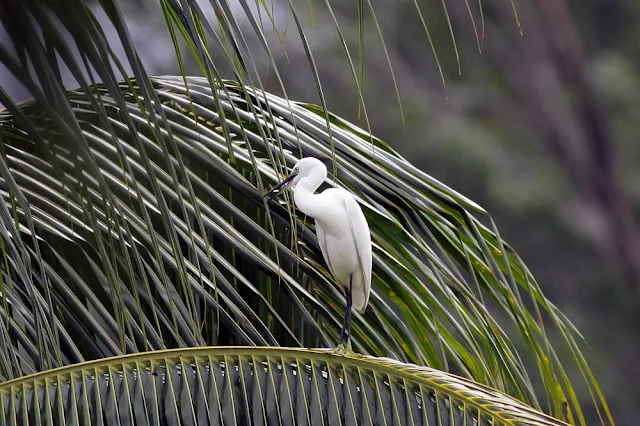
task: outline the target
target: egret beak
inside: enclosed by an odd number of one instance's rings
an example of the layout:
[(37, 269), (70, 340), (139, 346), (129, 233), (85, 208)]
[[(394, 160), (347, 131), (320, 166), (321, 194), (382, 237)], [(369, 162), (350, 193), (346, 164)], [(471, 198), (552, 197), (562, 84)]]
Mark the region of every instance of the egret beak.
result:
[(263, 199), (267, 199), (271, 200), (278, 194), (284, 190), (289, 188), (293, 184), (293, 180), (297, 175), (299, 171), (293, 171), (289, 176), (266, 193), (263, 197)]

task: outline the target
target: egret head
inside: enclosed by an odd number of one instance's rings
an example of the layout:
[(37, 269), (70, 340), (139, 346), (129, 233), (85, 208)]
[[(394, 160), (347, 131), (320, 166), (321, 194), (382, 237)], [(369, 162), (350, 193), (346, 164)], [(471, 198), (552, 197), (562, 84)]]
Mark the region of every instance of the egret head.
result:
[(299, 160), (294, 166), (289, 176), (270, 190), (264, 197), (271, 199), (278, 193), (289, 188), (294, 188), (301, 179), (313, 175), (317, 175), (322, 176), (322, 180), (326, 176), (327, 168), (323, 162), (316, 158), (312, 157), (306, 157)]

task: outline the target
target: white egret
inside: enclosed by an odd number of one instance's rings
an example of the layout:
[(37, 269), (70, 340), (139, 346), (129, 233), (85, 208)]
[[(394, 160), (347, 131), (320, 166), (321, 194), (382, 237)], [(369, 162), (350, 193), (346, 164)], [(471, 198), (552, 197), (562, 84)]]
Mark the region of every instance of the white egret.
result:
[(320, 160), (307, 156), (296, 163), (290, 175), (266, 194), (265, 198), (273, 198), (278, 190), (294, 188), (294, 201), (299, 210), (315, 219), (316, 232), (323, 257), (334, 278), (345, 293), (347, 306), (344, 321), (340, 335), (339, 345), (344, 346), (349, 339), (352, 307), (361, 313), (365, 311), (370, 294), (372, 259), (372, 248), (369, 227), (361, 208), (351, 193), (341, 188), (330, 188), (316, 195), (316, 190), (327, 177), (327, 168)]

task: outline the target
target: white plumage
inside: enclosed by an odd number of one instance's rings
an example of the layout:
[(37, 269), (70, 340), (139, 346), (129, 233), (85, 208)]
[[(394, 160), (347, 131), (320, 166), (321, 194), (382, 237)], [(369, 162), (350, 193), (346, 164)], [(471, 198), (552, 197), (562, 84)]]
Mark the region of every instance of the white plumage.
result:
[(358, 311), (363, 313), (366, 308), (370, 291), (372, 258), (370, 234), (366, 219), (359, 205), (350, 193), (340, 188), (331, 188), (318, 195), (318, 202), (326, 206), (340, 206), (335, 211), (328, 215), (330, 219), (322, 219), (322, 216), (314, 216), (310, 213), (306, 213), (297, 201), (297, 205), (302, 211), (315, 219), (317, 236), (324, 259), (337, 282), (345, 289), (349, 287), (351, 280), (351, 293), (353, 301), (353, 307)]
[(326, 178), (328, 168), (319, 160), (312, 157), (306, 157), (297, 162), (291, 174), (281, 183), (272, 189), (265, 197), (273, 197), (278, 189), (294, 188), (294, 203), (302, 212), (315, 219), (316, 231), (323, 257), (335, 279), (345, 292), (347, 299), (347, 310), (339, 343), (344, 343), (350, 329), (351, 301), (358, 312), (365, 312), (370, 292), (372, 260), (372, 248), (369, 227), (361, 208), (351, 193), (341, 188), (330, 188), (316, 195), (316, 190)]

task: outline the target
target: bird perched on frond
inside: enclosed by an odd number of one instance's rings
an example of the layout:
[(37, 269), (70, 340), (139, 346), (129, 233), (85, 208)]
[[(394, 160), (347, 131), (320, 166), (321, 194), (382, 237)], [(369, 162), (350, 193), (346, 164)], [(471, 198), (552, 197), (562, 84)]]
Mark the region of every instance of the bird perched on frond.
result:
[(360, 206), (352, 194), (343, 188), (330, 188), (320, 193), (314, 193), (326, 178), (327, 169), (323, 162), (313, 157), (307, 157), (299, 160), (288, 177), (269, 191), (264, 197), (271, 199), (279, 192), (291, 187), (294, 192), (294, 201), (298, 209), (315, 220), (316, 232), (323, 257), (333, 277), (345, 293), (347, 306), (344, 321), (340, 335), (339, 348), (349, 343), (352, 307), (361, 313), (365, 311), (370, 294), (372, 262), (372, 247), (369, 226)]

